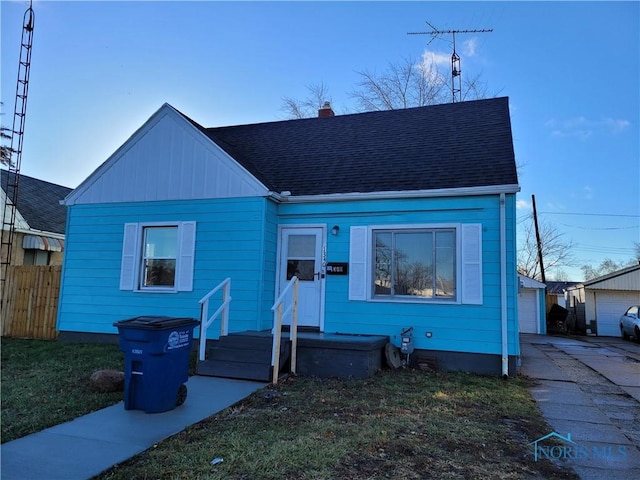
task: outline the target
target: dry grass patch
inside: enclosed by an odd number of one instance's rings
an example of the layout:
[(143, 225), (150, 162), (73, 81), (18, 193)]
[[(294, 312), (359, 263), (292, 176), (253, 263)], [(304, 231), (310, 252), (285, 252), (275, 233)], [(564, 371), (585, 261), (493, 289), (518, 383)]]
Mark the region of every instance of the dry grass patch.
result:
[[(570, 471), (561, 469), (548, 462), (534, 462), (532, 450), (528, 443), (549, 432), (529, 394), (526, 379), (507, 380), (461, 373), (428, 373), (410, 370), (386, 371), (366, 380), (319, 379), (291, 377), (277, 386), (257, 392), (245, 400), (161, 443), (142, 454), (99, 475), (99, 479), (337, 479), (428, 478), (451, 479), (543, 479), (578, 478)], [(211, 465), (211, 460), (217, 457), (224, 458), (222, 463)]]

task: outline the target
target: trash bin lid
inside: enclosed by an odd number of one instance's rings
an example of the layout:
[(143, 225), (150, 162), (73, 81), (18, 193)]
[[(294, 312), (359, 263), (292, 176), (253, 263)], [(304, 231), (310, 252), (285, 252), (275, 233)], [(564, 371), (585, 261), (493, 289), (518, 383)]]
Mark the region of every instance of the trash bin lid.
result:
[(197, 324), (200, 322), (194, 318), (182, 317), (156, 316), (141, 316), (119, 321), (112, 324), (117, 327), (128, 327), (148, 329), (156, 329), (173, 328), (183, 326), (192, 326)]

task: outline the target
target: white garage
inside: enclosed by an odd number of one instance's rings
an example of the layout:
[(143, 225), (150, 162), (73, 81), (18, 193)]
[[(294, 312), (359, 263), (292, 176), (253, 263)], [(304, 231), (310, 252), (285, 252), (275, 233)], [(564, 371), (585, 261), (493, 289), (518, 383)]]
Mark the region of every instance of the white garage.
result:
[(569, 300), (572, 306), (584, 303), (585, 321), (587, 325), (596, 324), (595, 330), (598, 336), (620, 336), (619, 321), (620, 317), (630, 305), (640, 304), (640, 265), (635, 265), (592, 280), (568, 289)]
[(627, 309), (631, 305), (640, 304), (640, 292), (614, 292), (603, 290), (593, 290), (595, 305), (595, 317), (597, 320), (597, 336), (620, 336), (619, 321), (620, 317)]
[(520, 288), (518, 298), (518, 307), (519, 327), (520, 333), (546, 334), (545, 306), (545, 284), (519, 274)]

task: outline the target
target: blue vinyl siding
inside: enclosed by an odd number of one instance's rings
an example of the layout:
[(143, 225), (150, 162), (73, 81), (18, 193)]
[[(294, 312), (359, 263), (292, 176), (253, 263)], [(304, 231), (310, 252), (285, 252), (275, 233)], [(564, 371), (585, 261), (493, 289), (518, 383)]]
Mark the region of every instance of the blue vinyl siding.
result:
[[(230, 322), (230, 331), (271, 328), (277, 271), (278, 225), (327, 224), (327, 262), (349, 262), (349, 234), (350, 226), (471, 223), (482, 224), (483, 305), (473, 305), (371, 301), (349, 301), (348, 296), (348, 276), (327, 276), (325, 282), (324, 332), (389, 335), (394, 343), (399, 344), (401, 328), (413, 326), (415, 347), (421, 349), (497, 354), (501, 351), (500, 216), (499, 195), (470, 197), (333, 202), (329, 203), (279, 204), (261, 197), (229, 199), (78, 205), (70, 207), (67, 219), (67, 237), (58, 320), (58, 330), (98, 333), (116, 333), (113, 322), (138, 315), (161, 315), (199, 317), (199, 299), (226, 277), (232, 278)], [(194, 285), (193, 292), (157, 293), (120, 291), (119, 284), (124, 223), (132, 222), (191, 221), (197, 221)], [(509, 355), (518, 355), (516, 246), (515, 233), (515, 195), (507, 195), (506, 212), (508, 323)], [(338, 236), (330, 235), (333, 224), (341, 227)], [(209, 338), (216, 338), (219, 326), (213, 325)], [(425, 332), (432, 332), (432, 338), (426, 338)]]
[[(230, 316), (230, 331), (259, 328), (266, 304), (273, 298), (273, 280), (269, 291), (269, 282), (262, 278), (267, 266), (273, 271), (275, 263), (273, 247), (266, 254), (261, 247), (266, 243), (265, 218), (268, 200), (258, 197), (251, 198), (82, 205), (71, 206), (68, 212), (67, 238), (58, 319), (58, 330), (98, 333), (117, 333), (114, 322), (139, 315), (163, 315), (200, 318), (200, 309), (198, 300), (225, 278), (232, 277), (232, 302)], [(121, 291), (119, 287), (124, 224), (130, 222), (159, 222), (164, 221), (196, 221), (196, 254), (193, 292), (159, 293)], [(216, 336), (219, 326), (213, 325), (211, 336)]]
[[(310, 204), (283, 204), (279, 206), (280, 224), (326, 223), (329, 231), (334, 224), (340, 227), (339, 236), (327, 236), (327, 262), (347, 262), (349, 258), (349, 228), (356, 225), (482, 223), (483, 281), (483, 305), (460, 305), (429, 303), (402, 303), (376, 300), (366, 301), (348, 301), (348, 276), (330, 276), (326, 277), (325, 318), (325, 332), (389, 335), (394, 343), (399, 345), (401, 328), (414, 326), (414, 343), (416, 348), (498, 354), (501, 350), (500, 232), (499, 195), (489, 196), (421, 199), (358, 201)], [(507, 265), (508, 279), (508, 296), (509, 354), (517, 356), (519, 348), (517, 337), (517, 306), (516, 301), (517, 285), (515, 241), (515, 195), (507, 195), (506, 221)], [(432, 338), (426, 338), (426, 332), (432, 332)]]
[(261, 330), (271, 329), (273, 325), (273, 314), (271, 308), (275, 300), (276, 294), (277, 254), (278, 240), (277, 236), (278, 230), (277, 205), (270, 200), (264, 203), (265, 210), (264, 223), (262, 273), (262, 283), (260, 307), (260, 315), (258, 329)]

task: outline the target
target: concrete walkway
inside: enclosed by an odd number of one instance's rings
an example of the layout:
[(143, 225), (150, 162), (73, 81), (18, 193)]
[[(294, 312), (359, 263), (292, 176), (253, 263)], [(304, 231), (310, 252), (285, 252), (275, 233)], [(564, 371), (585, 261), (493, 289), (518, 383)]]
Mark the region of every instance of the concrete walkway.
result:
[(551, 456), (561, 463), (570, 465), (583, 480), (631, 480), (640, 478), (640, 345), (620, 339), (604, 337), (584, 337), (574, 338), (531, 335), (521, 335), (522, 365), (519, 372), (535, 380), (532, 394), (538, 406), (554, 433), (565, 438), (556, 438), (554, 445), (562, 444), (572, 449), (556, 448)]
[(135, 410), (125, 410), (123, 402), (74, 420), (16, 440), (0, 446), (1, 462), (1, 480), (63, 480), (88, 479), (119, 463), (124, 461), (165, 439), (243, 399), (266, 384), (256, 382), (207, 377), (193, 376), (187, 382), (188, 396), (184, 404), (169, 412), (150, 414)]

